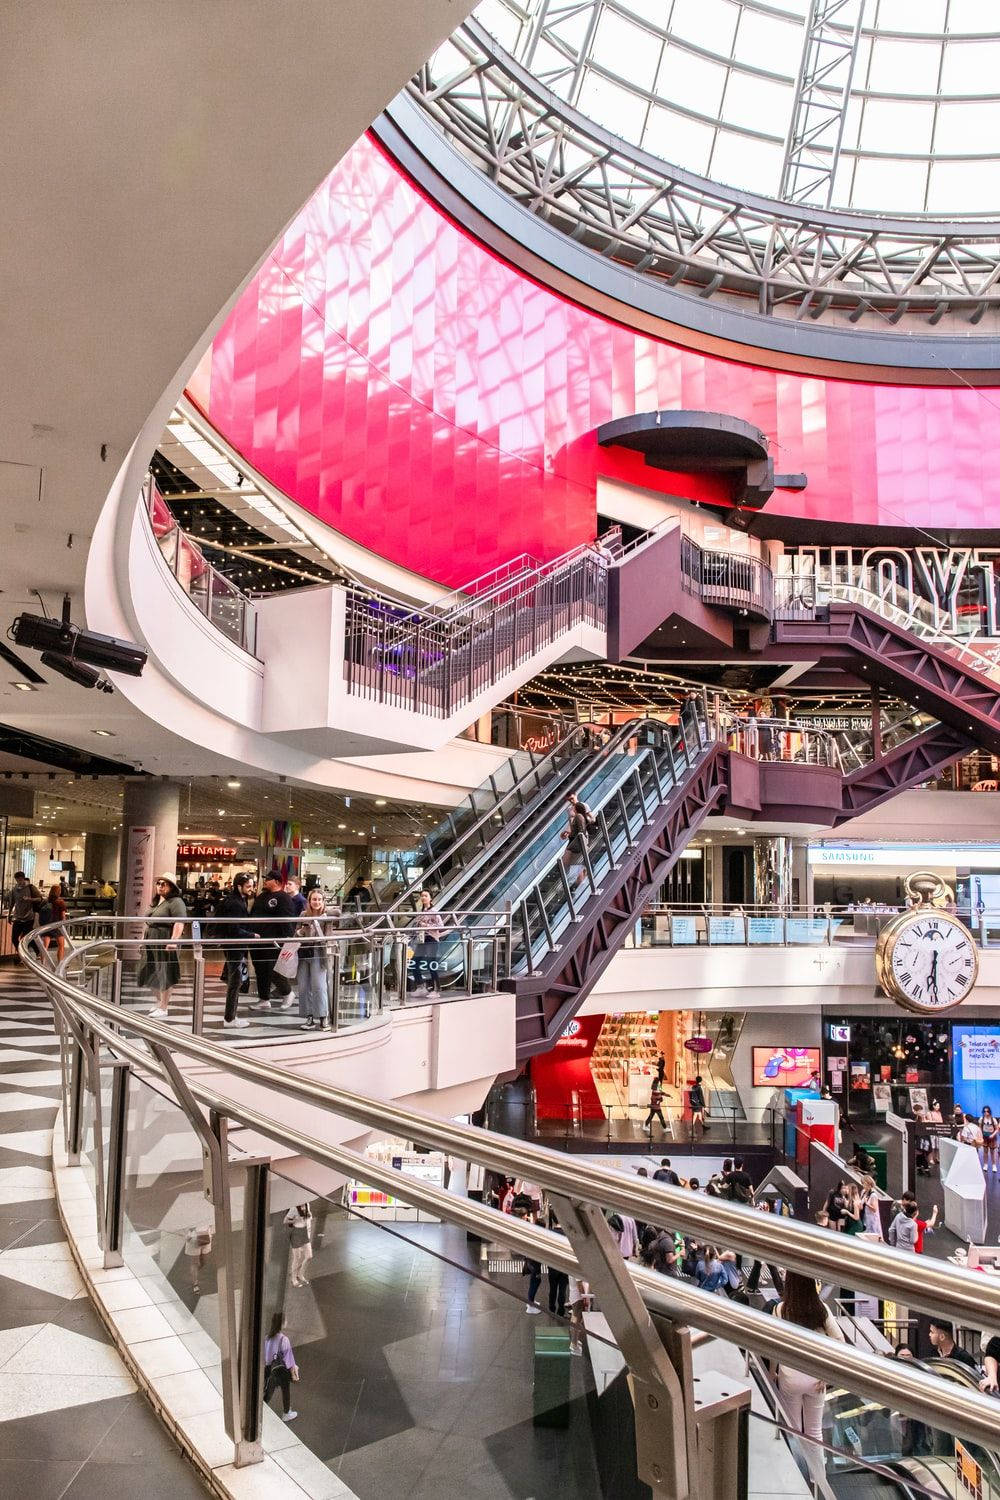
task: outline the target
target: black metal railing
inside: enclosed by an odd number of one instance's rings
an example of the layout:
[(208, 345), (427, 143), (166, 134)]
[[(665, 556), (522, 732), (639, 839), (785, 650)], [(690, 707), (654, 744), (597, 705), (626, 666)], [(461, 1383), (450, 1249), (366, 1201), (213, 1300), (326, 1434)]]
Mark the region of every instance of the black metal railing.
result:
[(681, 568), (682, 584), (687, 591), (697, 594), (705, 603), (769, 621), (773, 618), (774, 593), (773, 575), (770, 567), (760, 559), (749, 555), (705, 549), (691, 538), (684, 535), (681, 539)]
[(608, 557), (587, 545), (517, 577), (491, 596), (487, 605), (479, 597), (445, 616), (411, 610), (404, 623), (370, 594), (354, 587), (347, 590), (345, 642), (345, 676), (348, 691), (356, 696), (437, 717), (447, 717), (579, 623), (606, 629)]

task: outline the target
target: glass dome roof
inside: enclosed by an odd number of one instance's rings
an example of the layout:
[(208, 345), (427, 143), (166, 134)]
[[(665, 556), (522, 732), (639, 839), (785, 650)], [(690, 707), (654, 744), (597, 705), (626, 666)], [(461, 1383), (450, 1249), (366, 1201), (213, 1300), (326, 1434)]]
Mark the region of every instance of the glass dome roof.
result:
[(474, 16), (499, 44), (559, 98), (619, 137), (675, 165), (734, 188), (796, 202), (879, 214), (926, 215), (939, 219), (996, 216), (1000, 206), (1000, 10), (989, 0), (741, 0), (483, 0)]

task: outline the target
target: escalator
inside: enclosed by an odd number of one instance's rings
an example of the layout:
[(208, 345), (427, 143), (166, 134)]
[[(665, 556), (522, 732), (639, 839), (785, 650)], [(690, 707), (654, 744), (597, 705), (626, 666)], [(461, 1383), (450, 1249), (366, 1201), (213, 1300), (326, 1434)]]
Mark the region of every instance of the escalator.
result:
[[(824, 1433), (833, 1450), (827, 1454), (826, 1477), (835, 1494), (842, 1497), (869, 1496), (888, 1486), (905, 1495), (939, 1494), (951, 1498), (956, 1492), (956, 1443), (952, 1434), (905, 1417), (873, 1401), (833, 1387), (827, 1392)], [(961, 1444), (968, 1459), (982, 1470), (982, 1495), (1000, 1496), (1000, 1454), (969, 1442)], [(962, 1362), (944, 1359), (913, 1363), (949, 1384), (973, 1391), (978, 1389), (978, 1374)], [(887, 1473), (875, 1475), (865, 1466), (874, 1464)]]
[[(502, 929), (508, 938), (501, 988), (516, 994), (518, 1056), (523, 1059), (551, 1045), (619, 948), (698, 826), (725, 796), (727, 751), (702, 702), (690, 701), (678, 727), (640, 718), (620, 727), (606, 744), (598, 744), (590, 731), (573, 732), (490, 810), (474, 819), (424, 876), (447, 926), (437, 962), (444, 979), (460, 970), (469, 933), (485, 938)], [(596, 819), (583, 856), (570, 859), (564, 839), (567, 791), (581, 795)], [(395, 909), (401, 919), (411, 914), (402, 900)]]

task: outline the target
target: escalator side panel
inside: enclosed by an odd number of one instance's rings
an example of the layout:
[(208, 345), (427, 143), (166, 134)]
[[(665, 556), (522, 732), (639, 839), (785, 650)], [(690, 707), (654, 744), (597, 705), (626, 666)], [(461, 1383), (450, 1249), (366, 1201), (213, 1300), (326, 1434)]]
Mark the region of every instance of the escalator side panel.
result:
[(516, 994), (518, 1059), (523, 1060), (552, 1045), (625, 941), (645, 907), (705, 818), (725, 799), (728, 783), (728, 751), (719, 743), (710, 746), (640, 831), (629, 857), (609, 873), (600, 890), (588, 899), (577, 920), (568, 928), (558, 949), (548, 954), (531, 972), (503, 981), (503, 988)]

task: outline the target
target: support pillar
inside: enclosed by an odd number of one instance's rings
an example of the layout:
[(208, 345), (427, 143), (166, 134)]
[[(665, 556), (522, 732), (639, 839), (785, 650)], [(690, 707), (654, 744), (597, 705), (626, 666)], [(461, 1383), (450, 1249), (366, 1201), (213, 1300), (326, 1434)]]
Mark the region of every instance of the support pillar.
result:
[(801, 837), (792, 838), (791, 868), (792, 894), (797, 904), (808, 909), (811, 915), (814, 903), (813, 868), (808, 859), (809, 840)]
[(153, 880), (162, 872), (176, 870), (180, 796), (180, 785), (166, 781), (126, 779), (122, 815), (122, 834), (119, 879), (119, 913), (128, 916), (145, 914), (153, 900)]
[(755, 838), (753, 844), (753, 900), (756, 905), (786, 908), (791, 905), (792, 883), (792, 840), (786, 836)]

